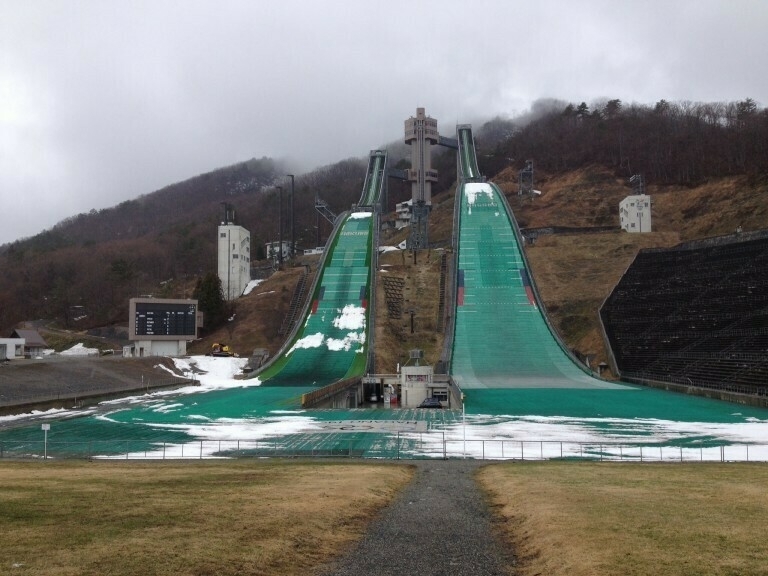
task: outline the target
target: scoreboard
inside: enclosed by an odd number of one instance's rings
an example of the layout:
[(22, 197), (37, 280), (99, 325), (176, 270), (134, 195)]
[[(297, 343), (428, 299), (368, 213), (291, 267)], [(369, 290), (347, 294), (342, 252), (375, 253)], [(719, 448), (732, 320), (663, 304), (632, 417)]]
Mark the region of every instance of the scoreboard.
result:
[(156, 339), (193, 339), (197, 337), (197, 300), (185, 300), (132, 298), (130, 302), (130, 312), (129, 324), (130, 338), (147, 340)]

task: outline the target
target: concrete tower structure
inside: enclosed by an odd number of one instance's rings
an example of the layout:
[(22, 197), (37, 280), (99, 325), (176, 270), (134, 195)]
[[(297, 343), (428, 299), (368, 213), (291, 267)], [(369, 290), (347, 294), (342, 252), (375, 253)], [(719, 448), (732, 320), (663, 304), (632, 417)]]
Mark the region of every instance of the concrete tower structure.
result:
[(408, 249), (420, 249), (428, 247), (428, 218), (431, 207), (431, 183), (437, 181), (437, 171), (431, 168), (431, 145), (439, 143), (439, 136), (436, 119), (426, 116), (424, 108), (417, 108), (416, 117), (411, 117), (405, 121), (405, 143), (411, 145), (411, 167), (407, 172), (407, 178), (412, 184), (412, 200), (411, 231), (408, 243)]
[(250, 280), (250, 234), (248, 230), (235, 223), (233, 206), (224, 203), (224, 219), (218, 228), (218, 275), (222, 285), (222, 289), (226, 300), (233, 300), (239, 297), (243, 292)]

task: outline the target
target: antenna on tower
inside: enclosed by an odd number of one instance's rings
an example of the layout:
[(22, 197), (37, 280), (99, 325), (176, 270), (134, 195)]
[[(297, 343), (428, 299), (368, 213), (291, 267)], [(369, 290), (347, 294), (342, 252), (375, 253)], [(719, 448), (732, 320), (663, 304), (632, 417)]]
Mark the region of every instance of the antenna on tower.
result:
[(226, 202), (220, 202), (223, 208), (223, 212), (224, 216), (222, 221), (222, 225), (230, 225), (235, 224), (235, 210), (233, 205)]

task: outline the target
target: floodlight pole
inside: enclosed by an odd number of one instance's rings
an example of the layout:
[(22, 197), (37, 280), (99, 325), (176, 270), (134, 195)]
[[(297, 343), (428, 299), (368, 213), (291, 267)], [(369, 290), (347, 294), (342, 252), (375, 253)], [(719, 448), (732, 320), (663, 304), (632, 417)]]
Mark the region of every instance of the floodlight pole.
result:
[(278, 227), (279, 244), (278, 251), (278, 255), (279, 267), (282, 268), (283, 262), (283, 221), (282, 194), (283, 189), (282, 186), (277, 186), (279, 193), (279, 204)]
[(286, 176), (290, 177), (291, 181), (290, 206), (290, 218), (291, 240), (290, 256), (293, 257), (295, 254), (295, 239), (294, 216), (294, 180), (295, 178), (293, 174), (289, 174)]

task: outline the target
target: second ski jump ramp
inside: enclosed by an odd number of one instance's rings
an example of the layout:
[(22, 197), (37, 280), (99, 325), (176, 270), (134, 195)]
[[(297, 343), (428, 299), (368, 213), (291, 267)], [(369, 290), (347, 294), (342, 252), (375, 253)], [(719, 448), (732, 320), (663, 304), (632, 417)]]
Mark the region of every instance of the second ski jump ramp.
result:
[(540, 388), (620, 389), (627, 387), (598, 379), (578, 366), (553, 334), (540, 307), (522, 251), (518, 230), (510, 209), (500, 189), (492, 183), (482, 182), (477, 166), (471, 127), (464, 125), (458, 128), (461, 180), (457, 196), (457, 259), (455, 320), (452, 347), (451, 374), (461, 389)]
[(370, 156), (366, 179), (358, 208), (340, 217), (341, 221), (326, 248), (327, 252), (302, 323), (273, 363), (256, 375), (267, 386), (288, 386), (323, 387), (339, 380), (363, 375), (366, 370), (371, 327), (370, 301), (375, 270), (372, 265), (377, 217), (376, 207), (382, 190), (387, 153), (374, 150)]

